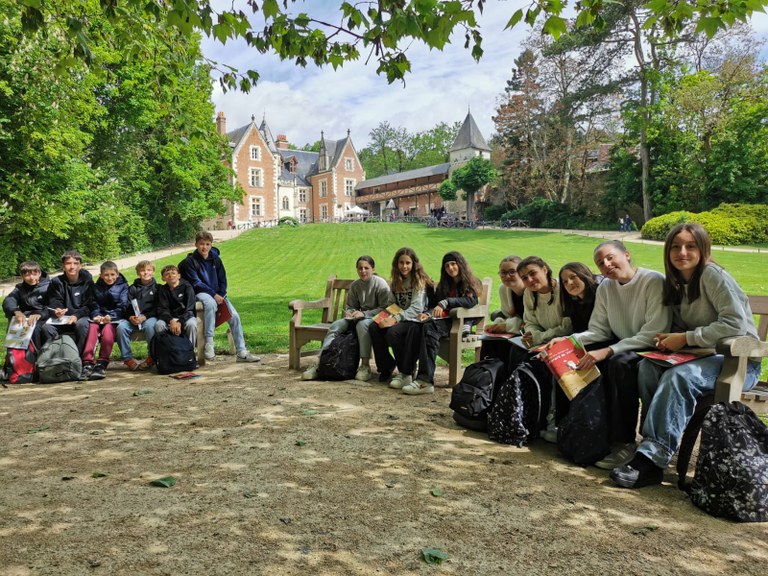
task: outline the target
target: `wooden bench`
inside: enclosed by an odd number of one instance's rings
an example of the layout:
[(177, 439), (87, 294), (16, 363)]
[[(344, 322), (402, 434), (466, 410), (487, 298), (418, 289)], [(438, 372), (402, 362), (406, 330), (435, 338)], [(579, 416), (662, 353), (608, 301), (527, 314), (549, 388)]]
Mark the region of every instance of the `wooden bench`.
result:
[(748, 336), (742, 336), (722, 339), (716, 346), (717, 353), (724, 355), (724, 362), (713, 393), (698, 399), (695, 412), (684, 432), (677, 455), (678, 486), (685, 491), (688, 486), (687, 475), (690, 459), (704, 419), (710, 407), (715, 403), (737, 401), (742, 401), (758, 413), (768, 412), (768, 383), (761, 381), (749, 392), (742, 392), (746, 374), (748, 358), (764, 358), (768, 356), (768, 296), (750, 296), (749, 301), (753, 314), (758, 316), (757, 332), (758, 340)]
[[(462, 355), (463, 350), (470, 349), (475, 350), (475, 361), (479, 361), (482, 342), (479, 337), (483, 332), (486, 320), (489, 314), (489, 307), (492, 282), (491, 278), (487, 277), (482, 280), (482, 289), (478, 297), (478, 304), (471, 309), (459, 308), (450, 311), (450, 315), (453, 320), (449, 337), (441, 341), (438, 355), (449, 364), (449, 386), (454, 387), (463, 376)], [(462, 338), (463, 325), (470, 320), (475, 322), (475, 334), (466, 338)]]
[[(289, 325), (289, 369), (301, 370), (301, 357), (320, 353), (316, 350), (302, 352), (303, 345), (313, 341), (322, 341), (325, 337), (332, 322), (341, 318), (347, 301), (349, 289), (353, 281), (337, 279), (335, 275), (331, 275), (326, 283), (325, 295), (322, 299), (313, 301), (293, 300), (288, 304), (291, 314)], [(321, 318), (319, 323), (311, 324), (302, 324), (303, 310), (321, 310)]]
[[(331, 275), (326, 284), (325, 297), (316, 301), (293, 300), (288, 305), (292, 314), (289, 326), (289, 369), (301, 370), (301, 357), (316, 354), (317, 350), (302, 352), (303, 346), (309, 342), (323, 340), (332, 322), (342, 317), (352, 280), (340, 280)], [(481, 342), (476, 335), (463, 340), (462, 333), (464, 322), (475, 319), (477, 335), (482, 332), (488, 312), (492, 279), (484, 278), (482, 285), (482, 291), (478, 298), (478, 305), (470, 309), (458, 309), (450, 311), (453, 321), (449, 338), (442, 341), (439, 356), (449, 363), (449, 384), (454, 387), (463, 373), (461, 361), (462, 351), (466, 349), (476, 349), (476, 358), (479, 358)], [(310, 324), (302, 324), (302, 312), (311, 309), (322, 310), (320, 323)]]

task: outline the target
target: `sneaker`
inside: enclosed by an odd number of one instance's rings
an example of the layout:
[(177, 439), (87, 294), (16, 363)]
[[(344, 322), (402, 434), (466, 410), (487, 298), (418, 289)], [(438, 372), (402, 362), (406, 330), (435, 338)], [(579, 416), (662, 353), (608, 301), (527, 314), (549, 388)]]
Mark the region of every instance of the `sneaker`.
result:
[(131, 371), (135, 371), (140, 368), (139, 367), (140, 365), (133, 358), (129, 358), (123, 362), (126, 367)]
[(549, 427), (540, 433), (540, 437), (547, 442), (555, 444), (557, 443), (557, 426), (552, 426), (554, 427)]
[(639, 488), (647, 486), (662, 484), (664, 471), (643, 454), (636, 453), (632, 460), (622, 466), (614, 468), (610, 474), (610, 478), (619, 486), (626, 488)]
[(366, 382), (370, 380), (372, 376), (372, 374), (369, 366), (360, 366), (355, 375), (355, 380), (364, 381)]
[(152, 358), (148, 356), (138, 367), (139, 372), (140, 371), (145, 371), (150, 369), (154, 364), (154, 362)]
[(312, 366), (304, 371), (301, 376), (301, 380), (315, 380), (319, 379), (319, 375), (317, 366)]
[(239, 362), (247, 362), (256, 363), (261, 361), (260, 357), (251, 353), (245, 350), (237, 354), (236, 361)]
[(89, 379), (94, 369), (94, 364), (90, 363), (83, 364), (79, 380), (84, 381)]
[(99, 361), (93, 368), (90, 375), (88, 379), (91, 380), (100, 380), (105, 378), (106, 376), (107, 362)]
[(213, 360), (215, 357), (215, 351), (213, 342), (206, 342), (204, 349), (204, 356), (206, 360)]
[(404, 394), (411, 395), (430, 394), (434, 393), (434, 385), (430, 383), (417, 380), (407, 384), (402, 387), (402, 391)]
[(606, 470), (612, 470), (615, 468), (624, 466), (626, 464), (633, 458), (637, 445), (634, 443), (621, 444), (621, 443), (613, 446), (611, 453), (601, 460), (597, 461), (594, 465), (598, 468)]
[(410, 384), (412, 380), (412, 376), (405, 376), (399, 373), (392, 378), (389, 384), (389, 387), (395, 389), (401, 389), (405, 386)]

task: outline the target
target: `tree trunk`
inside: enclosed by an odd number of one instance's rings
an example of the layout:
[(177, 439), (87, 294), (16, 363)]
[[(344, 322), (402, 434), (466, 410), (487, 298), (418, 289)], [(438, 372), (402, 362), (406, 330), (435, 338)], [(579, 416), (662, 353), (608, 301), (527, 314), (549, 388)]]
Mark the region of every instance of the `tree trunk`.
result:
[(471, 192), (467, 191), (466, 194), (466, 217), (467, 221), (475, 219), (475, 191)]

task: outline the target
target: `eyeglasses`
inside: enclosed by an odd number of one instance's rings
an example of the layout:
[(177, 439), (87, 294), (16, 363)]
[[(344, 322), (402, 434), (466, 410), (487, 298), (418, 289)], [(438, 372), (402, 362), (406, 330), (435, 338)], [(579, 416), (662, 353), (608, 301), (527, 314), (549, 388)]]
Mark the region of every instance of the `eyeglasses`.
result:
[(498, 274), (502, 277), (513, 277), (518, 274), (516, 270), (500, 270)]

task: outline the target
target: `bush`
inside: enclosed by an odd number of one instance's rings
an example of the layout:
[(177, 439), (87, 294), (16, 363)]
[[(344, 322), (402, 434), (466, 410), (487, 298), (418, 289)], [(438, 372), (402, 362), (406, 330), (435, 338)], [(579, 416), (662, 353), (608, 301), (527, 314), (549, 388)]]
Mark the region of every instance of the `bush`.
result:
[(296, 218), (288, 216), (283, 216), (278, 221), (278, 226), (297, 227), (299, 226), (299, 222)]
[(591, 215), (585, 210), (580, 208), (573, 209), (570, 205), (551, 201), (541, 198), (537, 198), (528, 204), (518, 209), (505, 213), (501, 218), (512, 220), (518, 219), (528, 221), (530, 227), (537, 228), (568, 229), (605, 229), (606, 223)]
[(377, 217), (370, 217), (365, 221), (368, 223), (379, 223), (381, 220)]
[(483, 215), (485, 221), (497, 221), (502, 219), (506, 211), (506, 207), (502, 205), (492, 205), (485, 208)]
[(722, 204), (711, 211), (703, 212), (697, 214), (685, 211), (673, 212), (649, 220), (642, 228), (642, 236), (647, 239), (663, 241), (671, 229), (677, 224), (690, 221), (699, 223), (707, 229), (713, 244), (724, 245), (758, 244), (768, 242), (768, 206), (762, 205)]

